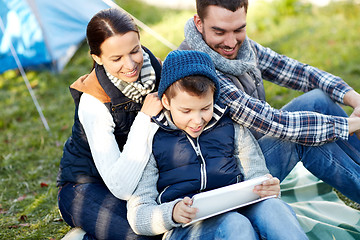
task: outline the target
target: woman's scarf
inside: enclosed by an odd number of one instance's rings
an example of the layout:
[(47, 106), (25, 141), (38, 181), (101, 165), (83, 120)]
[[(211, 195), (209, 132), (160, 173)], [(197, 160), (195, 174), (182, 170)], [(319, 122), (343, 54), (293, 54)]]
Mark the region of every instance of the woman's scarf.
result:
[(120, 79), (115, 77), (105, 70), (106, 73), (111, 82), (127, 97), (133, 100), (138, 103), (142, 103), (143, 96), (145, 96), (153, 90), (155, 86), (156, 77), (154, 68), (152, 67), (149, 55), (143, 50), (143, 65), (141, 70), (140, 77), (134, 82), (130, 83), (123, 81)]
[(230, 74), (234, 76), (240, 76), (247, 72), (252, 71), (256, 68), (256, 58), (255, 54), (250, 45), (247, 36), (241, 45), (236, 59), (231, 60), (224, 57), (209, 47), (205, 41), (203, 40), (202, 35), (197, 29), (193, 20), (194, 19), (189, 19), (185, 26), (184, 30), (185, 36), (185, 40), (189, 47), (193, 50), (201, 51), (207, 53), (211, 58), (215, 65), (216, 69), (222, 72)]

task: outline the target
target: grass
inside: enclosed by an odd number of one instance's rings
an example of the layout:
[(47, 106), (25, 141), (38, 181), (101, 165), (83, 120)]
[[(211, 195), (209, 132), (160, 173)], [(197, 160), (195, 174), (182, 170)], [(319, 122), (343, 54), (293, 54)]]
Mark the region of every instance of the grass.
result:
[[(267, 46), (280, 53), (334, 74), (341, 77), (347, 82), (356, 90), (360, 91), (360, 81), (357, 80), (360, 74), (360, 56), (358, 50), (360, 46), (360, 40), (357, 33), (360, 26), (359, 15), (355, 13), (360, 10), (360, 6), (352, 4), (351, 1), (343, 3), (333, 3), (326, 7), (322, 8), (317, 8), (310, 5), (302, 5), (295, 1), (288, 0), (286, 1), (275, 1), (275, 7), (269, 7), (269, 3), (259, 2), (257, 7), (250, 8), (248, 13), (253, 25), (248, 24), (248, 35), (264, 45)], [(265, 87), (267, 90), (267, 99), (274, 107), (279, 108), (290, 99), (301, 94), (297, 92), (266, 82)], [(292, 6), (287, 8), (282, 5), (283, 2), (292, 2)]]
[[(11, 70), (0, 75), (0, 101), (1, 105), (0, 124), (0, 204), (0, 239), (60, 239), (70, 229), (61, 219), (57, 207), (56, 175), (62, 153), (62, 145), (71, 133), (74, 107), (67, 87), (81, 75), (89, 72), (91, 64), (86, 45), (82, 45), (61, 74), (55, 74), (45, 71), (28, 71), (27, 75), (50, 126), (51, 134), (46, 131), (40, 120), (31, 98), (21, 77), (17, 71)], [(360, 6), (349, 3), (332, 4), (324, 8), (316, 8), (309, 5), (302, 5), (294, 1), (285, 1), (288, 5), (277, 1), (271, 8), (265, 1), (249, 7), (248, 34), (252, 39), (281, 53), (333, 73), (342, 77), (360, 93), (360, 63), (358, 30), (360, 26), (359, 16)], [(182, 11), (156, 8), (128, 0), (123, 0), (121, 6), (177, 46), (183, 39), (183, 24), (194, 15), (194, 11)], [(279, 108), (299, 93), (266, 82), (268, 103)], [(144, 45), (148, 47), (162, 60), (170, 50), (147, 33), (142, 33), (141, 38)], [(346, 199), (347, 204), (359, 208), (352, 202)]]

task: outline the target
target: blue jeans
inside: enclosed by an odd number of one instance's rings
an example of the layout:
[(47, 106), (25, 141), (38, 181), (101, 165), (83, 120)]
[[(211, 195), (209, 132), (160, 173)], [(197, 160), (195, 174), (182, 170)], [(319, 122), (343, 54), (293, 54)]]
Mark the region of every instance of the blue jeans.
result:
[(72, 227), (81, 227), (86, 233), (83, 239), (132, 239), (150, 240), (161, 239), (161, 236), (151, 237), (143, 236), (139, 236), (134, 233), (130, 227), (127, 220), (127, 214), (126, 201), (118, 199), (113, 195), (110, 192), (104, 184), (100, 183), (72, 184), (68, 183), (59, 189), (58, 200), (58, 204), (64, 221)]
[[(314, 175), (338, 190), (353, 201), (360, 203), (360, 140), (354, 135), (347, 141), (340, 139), (334, 142), (324, 144), (320, 146), (306, 146), (268, 136), (261, 137), (258, 141), (265, 157), (267, 166), (271, 174), (277, 177), (282, 181), (291, 171), (298, 161), (302, 161), (304, 166)], [(313, 90), (295, 99), (282, 108), (289, 111), (313, 111), (329, 115), (343, 116), (348, 117), (339, 105), (335, 103), (325, 94), (320, 90)]]
[(242, 208), (237, 211), (231, 211), (196, 223), (184, 228), (181, 227), (175, 228), (168, 232), (165, 236), (165, 240), (175, 240), (179, 239), (186, 240), (199, 240), (222, 239), (226, 240), (230, 239), (249, 240), (267, 239), (280, 240), (286, 240), (291, 239), (293, 240), (308, 239), (306, 235), (300, 226), (292, 209), (286, 203), (279, 199), (273, 198)]

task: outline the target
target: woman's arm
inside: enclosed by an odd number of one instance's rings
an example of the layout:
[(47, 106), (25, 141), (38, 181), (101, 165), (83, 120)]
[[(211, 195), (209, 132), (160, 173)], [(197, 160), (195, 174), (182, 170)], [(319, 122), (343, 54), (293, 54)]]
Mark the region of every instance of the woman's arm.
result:
[(95, 164), (102, 178), (109, 189), (116, 197), (127, 200), (135, 189), (150, 156), (153, 136), (157, 130), (158, 126), (150, 121), (150, 117), (143, 113), (139, 112), (130, 130), (127, 141), (121, 153), (119, 149), (113, 132), (115, 127), (112, 117), (105, 105), (92, 96), (84, 93), (81, 97), (79, 105), (79, 119), (84, 128)]

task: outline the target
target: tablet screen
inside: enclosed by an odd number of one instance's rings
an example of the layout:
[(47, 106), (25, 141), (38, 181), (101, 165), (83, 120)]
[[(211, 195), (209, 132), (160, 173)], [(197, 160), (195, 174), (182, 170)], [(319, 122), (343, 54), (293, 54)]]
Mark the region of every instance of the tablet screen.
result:
[(261, 198), (256, 194), (253, 191), (254, 186), (258, 185), (268, 179), (267, 175), (255, 178), (223, 187), (194, 195), (192, 199), (194, 204), (190, 207), (197, 207), (198, 209), (196, 216), (190, 223), (183, 225), (185, 227), (191, 224), (210, 217), (232, 210), (251, 204), (276, 196)]

